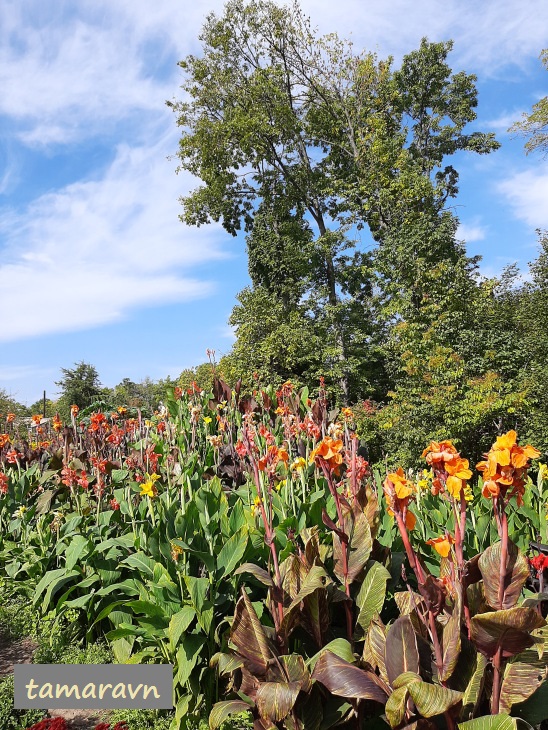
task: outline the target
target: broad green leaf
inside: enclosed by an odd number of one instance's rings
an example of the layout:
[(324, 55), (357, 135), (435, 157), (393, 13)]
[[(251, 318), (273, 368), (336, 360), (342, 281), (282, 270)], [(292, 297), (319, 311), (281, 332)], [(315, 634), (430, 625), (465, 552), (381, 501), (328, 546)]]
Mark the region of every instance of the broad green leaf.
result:
[(356, 600), (359, 610), (356, 629), (354, 638), (358, 640), (362, 638), (369, 625), (374, 616), (380, 613), (384, 603), (386, 591), (386, 586), (387, 582), (390, 578), (390, 574), (388, 570), (378, 562), (373, 562), (370, 566), (361, 587)]
[(180, 643), (176, 654), (177, 662), (177, 679), (182, 686), (186, 683), (200, 656), (200, 652), (205, 642), (205, 637), (194, 634), (186, 634)]
[(164, 612), (161, 607), (149, 601), (139, 600), (135, 601), (130, 601), (125, 604), (132, 609), (134, 613), (139, 614), (144, 614), (151, 617), (164, 617)]
[(316, 663), (312, 677), (326, 687), (332, 694), (349, 699), (366, 699), (373, 700), (382, 704), (386, 704), (387, 696), (382, 681), (373, 673), (349, 663), (329, 651), (324, 651)]
[(248, 711), (251, 709), (249, 704), (241, 700), (227, 700), (215, 704), (212, 709), (209, 718), (209, 726), (210, 730), (215, 730), (220, 727), (223, 723), (230, 715)]
[(42, 611), (45, 612), (50, 604), (53, 596), (60, 588), (74, 578), (79, 578), (81, 574), (78, 570), (73, 570), (66, 573), (60, 577), (58, 577), (54, 580), (50, 582), (45, 592), (42, 604)]
[(183, 607), (180, 611), (171, 616), (171, 617), (168, 629), (168, 636), (172, 650), (175, 650), (181, 636), (188, 628), (190, 624), (196, 615), (194, 608), (188, 605)]
[(42, 593), (47, 587), (51, 582), (64, 575), (66, 571), (65, 567), (49, 571), (44, 575), (37, 585), (35, 590), (33, 599), (33, 603), (36, 604), (38, 599)]
[(386, 639), (385, 661), (387, 674), (390, 684), (400, 675), (406, 672), (412, 672), (419, 673), (419, 655), (417, 645), (417, 639), (409, 616), (400, 616), (391, 626), (387, 634)]
[(228, 675), (235, 671), (235, 670), (244, 666), (244, 661), (233, 654), (229, 654), (218, 652), (210, 659), (210, 667), (217, 667), (218, 673), (220, 676), (224, 675)]
[(297, 699), (301, 686), (301, 682), (264, 682), (260, 684), (256, 697), (256, 703), (260, 716), (272, 722), (278, 722), (284, 719), (291, 711)]
[(523, 587), (529, 575), (529, 568), (525, 557), (514, 543), (508, 540), (508, 553), (506, 562), (505, 585), (503, 596), (502, 606), (499, 601), (500, 570), (502, 545), (500, 541), (489, 547), (483, 552), (479, 559), (479, 568), (483, 577), (485, 596), (488, 603), (493, 609), (509, 609), (516, 605)]
[(230, 537), (224, 544), (217, 558), (217, 578), (220, 579), (232, 574), (237, 565), (239, 564), (245, 552), (248, 541), (248, 537), (247, 530), (244, 528)]
[(487, 716), (475, 719), (458, 724), (458, 730), (517, 730), (517, 724), (515, 719), (505, 714), (499, 714), (495, 716)]
[(70, 541), (65, 552), (65, 557), (66, 559), (65, 566), (67, 570), (71, 570), (73, 568), (89, 546), (88, 539), (81, 535), (75, 535)]
[(138, 569), (142, 574), (149, 577), (153, 577), (155, 562), (144, 553), (140, 551), (129, 556), (122, 561), (122, 563)]

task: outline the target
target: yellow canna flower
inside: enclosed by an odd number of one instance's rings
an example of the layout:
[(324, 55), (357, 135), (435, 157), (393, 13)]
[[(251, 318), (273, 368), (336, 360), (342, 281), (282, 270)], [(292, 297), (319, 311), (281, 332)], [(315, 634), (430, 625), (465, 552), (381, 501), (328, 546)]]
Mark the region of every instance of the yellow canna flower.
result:
[(290, 467), (291, 471), (295, 471), (305, 469), (306, 465), (306, 461), (303, 457), (299, 457), (294, 460)]

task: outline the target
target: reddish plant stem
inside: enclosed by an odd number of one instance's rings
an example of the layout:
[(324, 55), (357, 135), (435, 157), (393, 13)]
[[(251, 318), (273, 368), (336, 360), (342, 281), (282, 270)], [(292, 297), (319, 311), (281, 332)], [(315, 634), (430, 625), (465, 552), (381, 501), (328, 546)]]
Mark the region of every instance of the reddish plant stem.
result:
[[(496, 499), (494, 503), (494, 507), (495, 511), (500, 512), (499, 521), (501, 528), (501, 555), (499, 575), (498, 600), (498, 609), (502, 611), (503, 607), (507, 568), (508, 544), (508, 525), (505, 510), (505, 506), (502, 500)], [(491, 710), (491, 714), (495, 715), (499, 714), (500, 697), (502, 673), (502, 646), (499, 647), (492, 661), (494, 671)]]
[[(425, 578), (424, 571), (418, 560), (410, 543), (408, 532), (403, 518), (401, 514), (395, 513), (395, 517), (399, 528), (410, 565), (417, 577), (418, 583), (425, 583)], [(437, 632), (434, 615), (430, 608), (428, 611), (428, 622), (434, 650), (435, 661), (439, 676), (441, 676), (443, 665), (443, 655)], [(450, 730), (455, 726), (450, 724), (448, 720), (448, 726)], [(452, 722), (451, 718), (448, 719)]]
[[(269, 546), (271, 553), (274, 566), (276, 585), (281, 596), (282, 583), (275, 541), (274, 532), (270, 521), (267, 515), (261, 495), (261, 483), (258, 466), (257, 462), (252, 453), (251, 442), (247, 435), (247, 431), (244, 431), (243, 439), (253, 471), (254, 479), (259, 499), (259, 507), (265, 530), (265, 542)], [(277, 631), (282, 626), (284, 610), (283, 604), (278, 594), (274, 599), (277, 609), (277, 616), (274, 616)]]
[[(336, 507), (340, 530), (346, 535), (345, 522), (340, 502), (340, 496), (333, 481), (332, 475), (327, 463), (322, 458), (321, 463), (321, 467), (328, 484), (331, 493), (334, 499)], [(345, 593), (350, 599), (350, 585), (348, 579), (348, 559), (347, 544), (344, 540), (339, 538), (341, 546), (342, 565), (342, 569), (344, 581)], [(344, 601), (345, 608), (347, 636), (349, 642), (353, 647), (353, 620), (352, 609), (349, 601)]]
[[(464, 542), (466, 531), (466, 502), (463, 490), (461, 490), (460, 497), (460, 512), (458, 522), (459, 532), (457, 540), (457, 532), (455, 536), (456, 542), (456, 553), (459, 572), (459, 579), (462, 585), (464, 570)], [(467, 592), (463, 584), (462, 598), (463, 600), (463, 608), (468, 637), (469, 641), (471, 637), (471, 618)]]

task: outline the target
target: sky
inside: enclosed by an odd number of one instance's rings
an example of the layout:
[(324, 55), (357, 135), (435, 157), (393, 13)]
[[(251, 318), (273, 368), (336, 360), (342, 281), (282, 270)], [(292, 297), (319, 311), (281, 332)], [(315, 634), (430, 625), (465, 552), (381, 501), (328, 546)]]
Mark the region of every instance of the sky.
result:
[[(230, 237), (217, 223), (195, 229), (180, 222), (180, 198), (199, 184), (188, 173), (175, 173), (179, 132), (174, 114), (164, 102), (181, 98), (182, 71), (176, 63), (190, 53), (200, 55), (199, 32), (208, 12), (222, 12), (223, 1), (203, 0), (1, 0), (0, 15), (0, 388), (27, 406), (43, 396), (55, 398), (62, 369), (81, 361), (95, 365), (103, 385), (112, 387), (126, 377), (136, 381), (177, 376), (185, 368), (206, 361), (206, 348), (214, 349), (218, 357), (229, 351), (235, 337), (227, 322), (238, 292), (249, 283), (244, 237)], [(479, 101), (474, 129), (495, 132), (502, 148), (488, 156), (460, 155), (455, 163), (460, 173), (460, 194), (453, 204), (469, 254), (482, 256), (481, 272), (490, 277), (515, 261), (523, 272), (538, 253), (536, 228), (548, 228), (548, 162), (537, 155), (525, 156), (522, 139), (508, 133), (508, 127), (548, 92), (548, 74), (537, 58), (547, 42), (548, 4), (542, 0), (342, 0), (302, 0), (302, 6), (321, 33), (335, 32), (353, 40), (356, 50), (365, 49), (399, 60), (426, 36), (432, 41), (454, 40), (454, 49), (448, 61), (454, 70), (477, 74)]]

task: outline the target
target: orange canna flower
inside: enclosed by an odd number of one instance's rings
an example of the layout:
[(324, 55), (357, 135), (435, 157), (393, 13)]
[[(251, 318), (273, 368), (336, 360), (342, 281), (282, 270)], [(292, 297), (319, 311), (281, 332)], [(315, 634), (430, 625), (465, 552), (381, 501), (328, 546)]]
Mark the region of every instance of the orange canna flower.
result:
[(513, 429), (498, 437), (488, 453), (484, 455), (486, 459), (476, 464), (476, 469), (483, 474), (484, 482), (482, 492), (483, 496), (490, 499), (495, 498), (509, 499), (515, 495), (519, 507), (523, 504), (524, 486), (530, 459), (535, 459), (540, 456), (540, 452), (530, 445), (522, 447), (517, 444), (517, 434)]
[(441, 557), (447, 558), (450, 552), (452, 546), (455, 542), (454, 538), (450, 534), (446, 533), (446, 535), (442, 536), (426, 541), (426, 544), (431, 545)]
[(411, 511), (407, 510), (406, 513), (405, 518), (405, 522), (406, 528), (410, 531), (414, 529), (416, 524), (416, 518), (415, 516)]
[(331, 471), (338, 473), (339, 468), (343, 461), (343, 458), (341, 453), (343, 446), (342, 440), (328, 437), (324, 437), (315, 449), (310, 454), (309, 462), (320, 466), (322, 462), (326, 463)]
[(458, 453), (451, 441), (446, 440), (440, 442), (432, 441), (423, 451), (422, 456), (430, 465), (439, 464), (443, 465), (446, 461), (450, 461)]
[(79, 412), (80, 408), (76, 405), (72, 405), (71, 408), (71, 413), (73, 416), (77, 416)]
[(14, 422), (16, 418), (16, 414), (12, 413), (8, 413), (6, 419), (8, 423), (10, 423)]
[(0, 449), (1, 449), (5, 446), (10, 443), (10, 438), (9, 434), (0, 434)]

